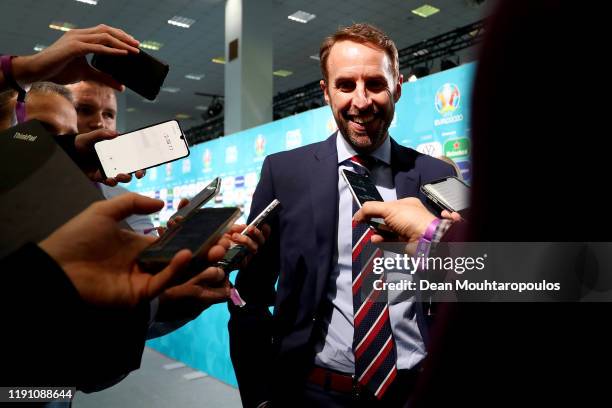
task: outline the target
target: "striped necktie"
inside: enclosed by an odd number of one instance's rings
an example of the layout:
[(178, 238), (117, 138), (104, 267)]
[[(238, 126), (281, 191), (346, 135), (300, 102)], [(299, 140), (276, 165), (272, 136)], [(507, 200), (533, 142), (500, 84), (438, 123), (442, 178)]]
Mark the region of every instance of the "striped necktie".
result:
[[(384, 275), (377, 275), (373, 273), (373, 259), (383, 255), (382, 251), (374, 246), (370, 241), (373, 231), (366, 225), (353, 223), (352, 228), (352, 286), (354, 313), (354, 330), (353, 349), (355, 357), (355, 377), (359, 384), (371, 391), (379, 400), (393, 381), (397, 374), (396, 362), (397, 356), (389, 318), (389, 309), (385, 291), (373, 289), (373, 282), (378, 279), (384, 279)], [(351, 157), (350, 162), (357, 174), (368, 175), (375, 159), (359, 155)], [(353, 214), (357, 209), (357, 205), (353, 200)]]

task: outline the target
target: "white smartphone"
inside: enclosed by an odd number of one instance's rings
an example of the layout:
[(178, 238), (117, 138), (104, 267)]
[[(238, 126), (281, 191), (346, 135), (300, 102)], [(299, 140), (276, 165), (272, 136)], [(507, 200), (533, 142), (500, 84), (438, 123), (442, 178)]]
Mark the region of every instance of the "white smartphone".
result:
[(185, 137), (177, 121), (171, 120), (133, 131), (108, 140), (97, 142), (94, 146), (101, 165), (101, 169), (104, 177), (114, 177), (121, 173), (128, 174), (189, 156), (189, 149)]

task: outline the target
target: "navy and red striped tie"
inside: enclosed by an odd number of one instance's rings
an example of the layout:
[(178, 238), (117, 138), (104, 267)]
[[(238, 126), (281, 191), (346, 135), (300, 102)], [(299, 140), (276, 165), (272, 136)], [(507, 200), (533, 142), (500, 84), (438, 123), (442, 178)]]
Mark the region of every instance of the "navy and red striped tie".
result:
[[(381, 399), (397, 375), (396, 361), (397, 355), (389, 318), (389, 309), (384, 290), (374, 290), (373, 282), (385, 276), (373, 274), (373, 262), (374, 258), (383, 256), (382, 251), (374, 246), (370, 241), (373, 231), (366, 224), (353, 224), (352, 245), (352, 272), (353, 276), (352, 287), (354, 311), (354, 330), (353, 349), (355, 357), (355, 377), (359, 384), (371, 391), (377, 399)], [(355, 173), (368, 175), (374, 158), (360, 156), (352, 156), (350, 161)], [(357, 209), (357, 205), (353, 201), (353, 214)]]

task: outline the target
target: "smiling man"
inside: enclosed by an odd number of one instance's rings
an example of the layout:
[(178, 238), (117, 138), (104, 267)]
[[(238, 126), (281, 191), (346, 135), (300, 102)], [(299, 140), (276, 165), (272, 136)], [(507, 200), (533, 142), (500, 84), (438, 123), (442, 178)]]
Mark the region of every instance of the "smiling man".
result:
[[(246, 407), (284, 406), (331, 407), (401, 407), (409, 398), (426, 351), (425, 344), (426, 330), (422, 308), (413, 298), (394, 302), (374, 301), (375, 292), (367, 291), (372, 277), (369, 266), (371, 246), (367, 228), (353, 229), (351, 221), (354, 209), (351, 195), (340, 173), (344, 169), (368, 173), (385, 201), (414, 196), (424, 200), (419, 186), (430, 181), (453, 174), (453, 169), (445, 163), (397, 144), (388, 133), (401, 92), (402, 77), (399, 72), (397, 48), (383, 32), (367, 24), (356, 24), (340, 30), (323, 41), (320, 51), (322, 75), (321, 86), (339, 129), (325, 141), (267, 157), (262, 168), (261, 178), (253, 197), (250, 219), (276, 197), (284, 206), (271, 223), (272, 233), (266, 246), (238, 276), (236, 284), (247, 305), (241, 309), (230, 305), (230, 348), (243, 402)], [(360, 240), (367, 245), (353, 245)]]

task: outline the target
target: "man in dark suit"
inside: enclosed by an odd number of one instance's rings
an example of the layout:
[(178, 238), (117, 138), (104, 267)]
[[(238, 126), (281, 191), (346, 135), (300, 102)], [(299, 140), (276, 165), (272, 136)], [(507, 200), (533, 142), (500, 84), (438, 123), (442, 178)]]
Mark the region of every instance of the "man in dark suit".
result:
[(248, 407), (279, 406), (337, 407), (354, 406), (399, 406), (408, 398), (425, 352), (426, 329), (420, 304), (412, 299), (395, 302), (374, 301), (374, 290), (364, 300), (358, 283), (368, 279), (368, 260), (362, 256), (370, 247), (368, 231), (356, 233), (351, 224), (353, 205), (349, 190), (339, 174), (342, 168), (366, 173), (371, 177), (385, 201), (409, 196), (422, 198), (420, 186), (429, 181), (453, 174), (453, 169), (445, 163), (399, 145), (389, 137), (388, 128), (394, 116), (394, 106), (401, 96), (402, 77), (399, 72), (396, 46), (384, 33), (367, 24), (355, 24), (337, 32), (322, 43), (320, 55), (323, 78), (321, 86), (339, 129), (325, 141), (267, 157), (262, 168), (261, 179), (254, 194), (250, 219), (276, 197), (283, 208), (271, 222), (272, 232), (267, 244), (248, 267), (239, 272), (236, 284), (247, 305), (241, 309), (230, 305), (231, 317), (229, 324), (231, 353), (244, 405)]

